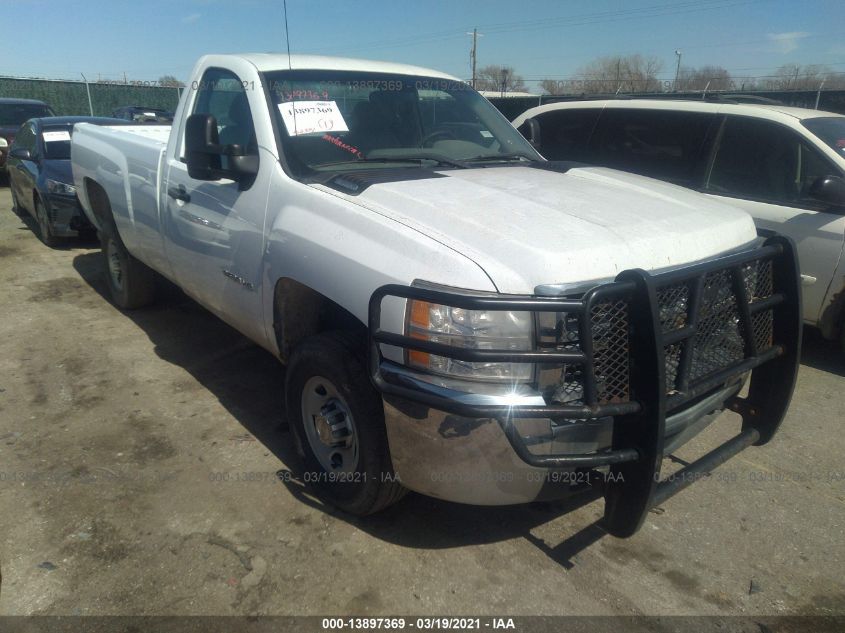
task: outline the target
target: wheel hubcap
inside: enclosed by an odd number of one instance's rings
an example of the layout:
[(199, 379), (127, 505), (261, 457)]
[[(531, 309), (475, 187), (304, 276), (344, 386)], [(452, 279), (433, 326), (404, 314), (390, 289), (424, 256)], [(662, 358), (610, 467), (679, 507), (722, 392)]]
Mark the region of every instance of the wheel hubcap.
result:
[(112, 283), (118, 290), (122, 289), (122, 281), (123, 277), (122, 266), (122, 262), (117, 251), (117, 248), (114, 240), (110, 238), (107, 244), (107, 251), (106, 251), (109, 273)]
[(352, 414), (347, 404), (331, 381), (319, 376), (314, 376), (306, 382), (302, 395), (302, 419), (309, 445), (320, 465), (328, 472), (340, 472), (349, 473), (354, 472), (358, 465), (359, 449), (356, 428)]

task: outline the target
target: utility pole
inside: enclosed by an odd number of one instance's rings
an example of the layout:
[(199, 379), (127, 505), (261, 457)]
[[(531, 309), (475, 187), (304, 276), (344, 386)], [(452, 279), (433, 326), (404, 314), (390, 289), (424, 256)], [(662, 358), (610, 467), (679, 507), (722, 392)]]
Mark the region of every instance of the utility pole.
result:
[(472, 35), (472, 47), (470, 55), (472, 74), (471, 84), (473, 89), (477, 89), (476, 84), (476, 80), (477, 76), (476, 72), (477, 60), (477, 38), (484, 35), (478, 33), (475, 27), (472, 33), (467, 32), (467, 35)]
[(681, 66), (682, 52), (680, 49), (675, 50), (675, 55), (677, 56), (677, 60), (676, 73), (673, 87), (675, 92), (679, 91), (678, 90), (678, 85), (680, 66)]
[(508, 69), (503, 67), (501, 70), (501, 96), (504, 97), (506, 92), (507, 87)]

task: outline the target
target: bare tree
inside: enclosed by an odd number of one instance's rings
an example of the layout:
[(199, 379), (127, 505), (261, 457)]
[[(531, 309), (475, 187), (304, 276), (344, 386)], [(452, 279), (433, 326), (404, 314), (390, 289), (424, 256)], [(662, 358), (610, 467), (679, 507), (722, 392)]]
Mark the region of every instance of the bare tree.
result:
[(544, 79), (539, 84), (542, 90), (551, 95), (557, 95), (566, 94), (572, 91), (572, 82), (565, 80)]
[(168, 87), (180, 88), (185, 86), (184, 82), (172, 75), (164, 75), (158, 79), (158, 85)]
[(809, 65), (805, 66), (795, 65), (785, 65), (778, 68), (773, 75), (764, 79), (763, 83), (766, 88), (776, 90), (818, 90), (822, 85), (827, 89), (840, 89), (845, 87), (845, 75), (833, 72), (829, 67), (822, 65)]
[(663, 64), (659, 59), (652, 57), (646, 58), (638, 55), (602, 57), (590, 62), (581, 68), (578, 73), (584, 80), (584, 92), (590, 93), (625, 92), (649, 92), (662, 91), (662, 87), (657, 75), (663, 68)]
[(501, 91), (504, 81), (504, 89), (506, 92), (525, 91), (526, 87), (523, 78), (515, 72), (513, 68), (508, 66), (493, 65), (489, 65), (477, 70), (476, 86), (477, 90), (494, 91)]
[(682, 91), (723, 91), (733, 89), (735, 84), (732, 84), (732, 78), (729, 72), (725, 69), (719, 66), (710, 66), (710, 65), (697, 68), (683, 67), (678, 74), (677, 90)]

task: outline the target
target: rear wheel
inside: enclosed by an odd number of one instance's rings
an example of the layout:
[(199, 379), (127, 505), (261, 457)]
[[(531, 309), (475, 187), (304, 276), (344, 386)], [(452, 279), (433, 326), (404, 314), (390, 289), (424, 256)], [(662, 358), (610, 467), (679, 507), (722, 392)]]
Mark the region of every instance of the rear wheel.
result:
[(135, 309), (148, 305), (153, 302), (155, 288), (154, 273), (151, 269), (131, 255), (126, 248), (117, 232), (116, 228), (112, 225), (104, 229), (101, 233), (101, 244), (107, 281), (113, 301), (119, 307), (125, 309)]
[(42, 242), (47, 246), (52, 248), (58, 245), (59, 241), (52, 233), (52, 228), (46, 208), (40, 198), (35, 199), (36, 220), (38, 224), (39, 236)]
[(286, 398), (288, 414), (304, 464), (303, 480), (317, 489), (328, 502), (348, 512), (360, 516), (371, 514), (397, 502), (406, 492), (394, 475), (390, 459), (381, 398), (372, 385), (366, 372), (356, 337), (346, 332), (332, 332), (314, 336), (303, 341), (292, 354), (286, 377)]

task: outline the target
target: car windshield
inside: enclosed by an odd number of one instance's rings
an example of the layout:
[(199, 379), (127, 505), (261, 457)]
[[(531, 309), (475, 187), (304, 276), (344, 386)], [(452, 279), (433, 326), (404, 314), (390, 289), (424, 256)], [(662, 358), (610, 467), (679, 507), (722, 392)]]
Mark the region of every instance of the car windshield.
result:
[(5, 103), (0, 105), (0, 126), (5, 127), (18, 127), (28, 120), (34, 118), (52, 116), (52, 113), (47, 106), (39, 104), (25, 104)]
[(534, 149), (487, 100), (463, 82), (422, 76), (333, 71), (281, 71), (267, 74), (266, 83), (282, 135), (282, 150), (292, 170), (300, 176), (321, 172), (362, 168), (423, 167), (435, 166), (466, 167), (477, 161), (489, 164), (541, 160)]
[(839, 156), (845, 157), (845, 117), (820, 117), (816, 118), (806, 119), (802, 121), (803, 125), (826, 144), (835, 150)]
[(68, 160), (71, 156), (71, 144), (72, 126), (48, 126), (43, 129), (42, 136), (44, 142), (45, 154), (45, 159), (58, 160)]

